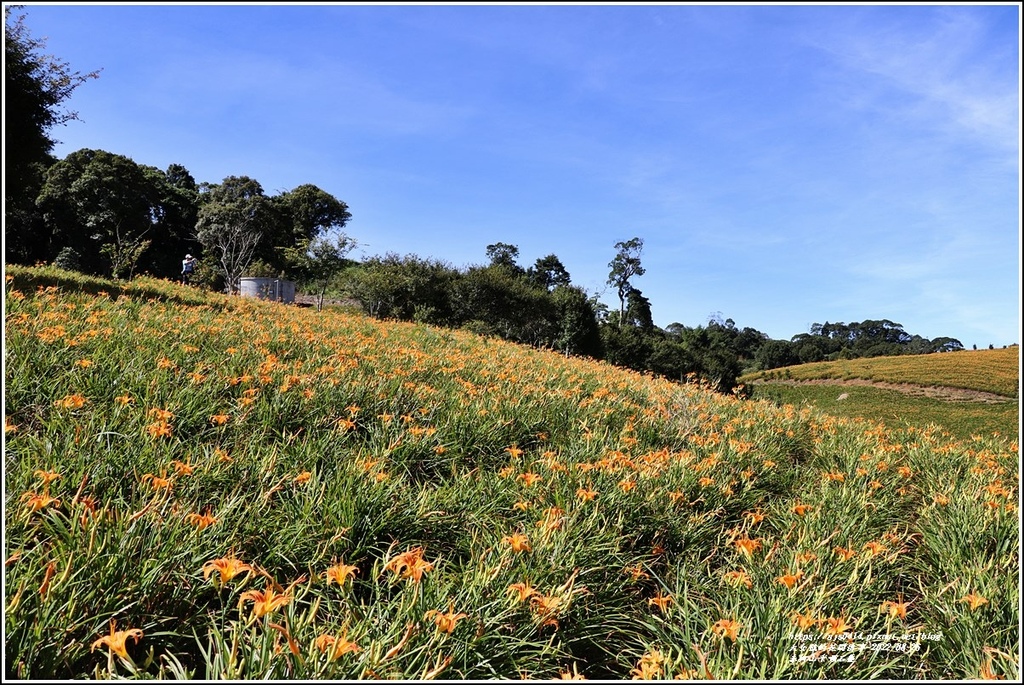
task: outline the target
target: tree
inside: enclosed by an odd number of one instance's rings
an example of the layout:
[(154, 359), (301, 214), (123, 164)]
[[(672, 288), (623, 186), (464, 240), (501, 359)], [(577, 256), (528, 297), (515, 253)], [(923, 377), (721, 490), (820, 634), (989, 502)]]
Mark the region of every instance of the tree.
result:
[(270, 198), (273, 214), (272, 221), (258, 247), (256, 257), (265, 263), (270, 271), (284, 270), (290, 265), (289, 256), (297, 249), (304, 249), (313, 243), (318, 236), (333, 231), (341, 231), (350, 219), (351, 215), (346, 204), (313, 184), (305, 184)]
[[(158, 169), (137, 164), (130, 158), (101, 150), (81, 149), (48, 168), (37, 202), (45, 228), (52, 240), (47, 255), (51, 257), (65, 248), (70, 248), (79, 254), (81, 271), (93, 274), (107, 273), (117, 278), (131, 278), (138, 267), (151, 267), (182, 247), (194, 212), (194, 199), (172, 184), (165, 173)], [(174, 256), (172, 262), (156, 273), (172, 274)], [(159, 253), (160, 259), (148, 259), (150, 253)]]
[(99, 76), (99, 70), (84, 74), (71, 70), (69, 64), (52, 55), (44, 54), (46, 40), (32, 38), (24, 22), (24, 13), (12, 17), (12, 6), (5, 6), (4, 116), (5, 256), (8, 261), (27, 263), (44, 258), (48, 245), (47, 237), (41, 227), (35, 205), (45, 169), (55, 161), (50, 153), (57, 141), (49, 136), (53, 127), (78, 119), (76, 112), (61, 107), (80, 84)]
[(242, 274), (252, 261), (257, 247), (264, 238), (265, 234), (273, 229), (274, 214), (269, 201), (258, 182), (248, 177), (226, 177), (221, 185), (203, 184), (200, 188), (200, 204), (195, 236), (203, 246), (214, 253), (225, 279), (227, 290), (232, 293), (238, 292)]
[(505, 268), (516, 274), (523, 274), (523, 269), (516, 262), (519, 255), (519, 250), (517, 246), (500, 242), (486, 246), (486, 254), (490, 261), (490, 266), (495, 266)]
[(317, 312), (322, 311), (325, 292), (332, 278), (350, 264), (346, 255), (357, 246), (356, 241), (343, 233), (338, 232), (331, 241), (327, 236), (320, 235), (298, 248), (292, 248), (289, 252), (290, 260), (314, 286), (317, 294)]
[(646, 272), (640, 261), (643, 245), (642, 239), (634, 237), (628, 241), (616, 243), (614, 247), (618, 250), (616, 256), (609, 264), (610, 270), (608, 284), (616, 287), (620, 303), (619, 322), (624, 320), (627, 296), (631, 289), (630, 279), (636, 276), (641, 276)]
[(533, 266), (528, 269), (526, 274), (531, 283), (550, 291), (560, 286), (568, 286), (571, 282), (569, 273), (556, 255), (550, 254), (542, 258), (538, 258)]
[(598, 359), (602, 354), (600, 333), (592, 301), (583, 289), (573, 285), (559, 285), (550, 293), (557, 315), (557, 333), (553, 345), (567, 356), (574, 354), (584, 354)]
[(630, 288), (627, 293), (626, 298), (627, 303), (625, 320), (619, 323), (633, 325), (648, 331), (654, 328), (650, 301), (647, 297), (643, 296), (642, 291), (636, 288)]

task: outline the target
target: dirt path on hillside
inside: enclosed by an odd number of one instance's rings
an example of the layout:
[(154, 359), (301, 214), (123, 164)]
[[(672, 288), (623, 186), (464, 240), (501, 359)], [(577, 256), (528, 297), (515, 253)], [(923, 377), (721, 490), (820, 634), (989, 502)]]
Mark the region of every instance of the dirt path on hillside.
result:
[(1016, 401), (1012, 398), (988, 392), (958, 388), (872, 381), (861, 379), (846, 379), (777, 380), (756, 380), (751, 384), (816, 385), (859, 386), (867, 386), (896, 391), (909, 395), (927, 397), (944, 401), (963, 402), (1001, 403)]

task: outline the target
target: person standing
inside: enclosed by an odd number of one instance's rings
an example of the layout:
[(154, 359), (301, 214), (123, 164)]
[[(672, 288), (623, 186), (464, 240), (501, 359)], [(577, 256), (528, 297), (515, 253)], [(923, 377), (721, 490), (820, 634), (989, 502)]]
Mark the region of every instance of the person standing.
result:
[(182, 267), (181, 282), (184, 284), (188, 284), (195, 269), (197, 261), (191, 254), (187, 254), (182, 262)]

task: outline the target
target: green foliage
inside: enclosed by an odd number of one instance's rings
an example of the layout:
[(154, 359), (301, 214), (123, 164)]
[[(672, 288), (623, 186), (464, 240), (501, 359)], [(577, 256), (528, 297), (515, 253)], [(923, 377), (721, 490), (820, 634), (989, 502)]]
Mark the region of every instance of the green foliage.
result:
[(68, 246), (61, 249), (53, 261), (53, 266), (63, 270), (74, 271), (81, 271), (81, 255), (73, 248)]
[(87, 273), (112, 275), (119, 278), (130, 278), (137, 269), (165, 276), (175, 275), (177, 260), (195, 244), (189, 238), (195, 213), (190, 208), (195, 200), (180, 166), (172, 165), (174, 180), (159, 169), (139, 165), (129, 158), (100, 150), (83, 149), (71, 153), (48, 169), (37, 202), (55, 252), (70, 246), (81, 255), (81, 269)]
[[(873, 387), (805, 384), (793, 385), (766, 382), (749, 385), (755, 398), (769, 400), (781, 405), (806, 406), (837, 416), (851, 418), (862, 418), (898, 428), (913, 426), (924, 429), (930, 426), (937, 426), (959, 439), (968, 440), (973, 435), (990, 435), (1017, 436), (1019, 429), (1019, 403), (1014, 401), (995, 403), (960, 401), (956, 402), (923, 396), (913, 396), (893, 390)], [(841, 400), (836, 399), (841, 394), (846, 396)]]
[(257, 247), (273, 229), (275, 218), (272, 206), (259, 183), (250, 177), (226, 177), (221, 184), (201, 184), (200, 205), (196, 227), (196, 236), (205, 249), (212, 253), (216, 258), (230, 292), (238, 292), (240, 278), (257, 254)]
[(333, 241), (322, 235), (307, 241), (300, 242), (299, 246), (286, 250), (286, 257), (308, 285), (312, 285), (317, 296), (317, 310), (322, 311), (324, 295), (332, 279), (346, 268), (350, 263), (346, 255), (357, 246), (356, 241), (343, 233), (336, 234)]
[(620, 304), (619, 321), (623, 320), (625, 316), (626, 300), (628, 294), (632, 288), (630, 281), (633, 277), (642, 276), (645, 272), (640, 259), (643, 248), (643, 240), (637, 236), (629, 240), (617, 242), (614, 247), (617, 251), (616, 255), (608, 265), (610, 269), (608, 283), (616, 288)]
[(77, 112), (62, 108), (76, 89), (87, 81), (98, 77), (99, 70), (84, 74), (71, 69), (68, 63), (45, 52), (46, 40), (32, 37), (25, 22), (26, 14), (16, 14), (20, 7), (5, 4), (4, 111), (4, 160), (5, 258), (7, 262), (28, 264), (48, 257), (48, 237), (39, 219), (35, 204), (45, 171), (54, 161), (51, 155), (55, 142), (50, 136), (51, 128), (77, 119)]

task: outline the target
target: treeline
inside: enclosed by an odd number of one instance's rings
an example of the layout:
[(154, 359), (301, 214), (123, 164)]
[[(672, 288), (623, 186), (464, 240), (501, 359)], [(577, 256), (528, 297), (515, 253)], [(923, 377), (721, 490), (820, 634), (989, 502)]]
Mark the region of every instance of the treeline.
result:
[(80, 272), (119, 279), (143, 273), (166, 278), (179, 277), (183, 256), (191, 253), (200, 259), (195, 283), (235, 292), (241, 275), (311, 277), (309, 254), (332, 234), (346, 241), (339, 232), (351, 217), (346, 204), (310, 183), (268, 197), (259, 182), (247, 176), (231, 176), (218, 183), (198, 183), (184, 166), (174, 163), (165, 170), (137, 163), (128, 157), (101, 150), (80, 149), (42, 170), (32, 203), (15, 203), (20, 210), (7, 216), (5, 255), (7, 262), (29, 264), (44, 262)]
[(698, 376), (724, 392), (732, 390), (741, 373), (809, 362), (845, 358), (952, 351), (963, 347), (953, 338), (928, 339), (906, 333), (900, 325), (887, 320), (813, 325), (810, 333), (798, 335), (791, 340), (774, 340), (752, 327), (737, 328), (733, 320), (712, 316), (706, 324), (689, 327), (676, 322), (663, 329), (653, 324), (650, 301), (629, 281), (644, 273), (640, 260), (643, 242), (636, 238), (616, 245), (618, 252), (610, 263), (609, 282), (620, 294), (620, 308), (612, 310), (575, 284), (557, 255), (546, 255), (526, 269), (518, 263), (518, 247), (502, 242), (487, 246), (488, 263), (460, 269), (439, 260), (410, 255), (385, 254), (354, 263), (334, 278), (331, 289), (358, 302), (370, 316), (461, 328), (535, 346), (602, 359), (611, 363), (680, 380)]
[(140, 272), (171, 279), (179, 275), (182, 256), (194, 253), (200, 260), (193, 284), (234, 292), (242, 275), (280, 277), (298, 281), (302, 290), (323, 295), (327, 290), (356, 299), (368, 315), (459, 328), (572, 355), (582, 355), (678, 380), (699, 376), (723, 392), (732, 389), (741, 373), (821, 360), (958, 350), (961, 342), (948, 337), (931, 340), (909, 334), (891, 320), (819, 324), (788, 341), (770, 339), (764, 333), (717, 316), (692, 328), (676, 322), (663, 329), (654, 325), (650, 301), (634, 283), (644, 273), (641, 238), (616, 243), (607, 281), (618, 297), (619, 308), (612, 310), (573, 281), (557, 254), (546, 255), (527, 268), (519, 264), (518, 246), (500, 242), (486, 246), (487, 263), (462, 268), (415, 255), (386, 254), (355, 262), (345, 257), (357, 243), (342, 231), (351, 217), (347, 204), (310, 183), (269, 197), (254, 178), (233, 175), (218, 183), (199, 182), (179, 163), (161, 170), (106, 151), (83, 148), (43, 170), (32, 209), (10, 218), (6, 233), (6, 260), (15, 263), (46, 262), (92, 275), (129, 279)]

